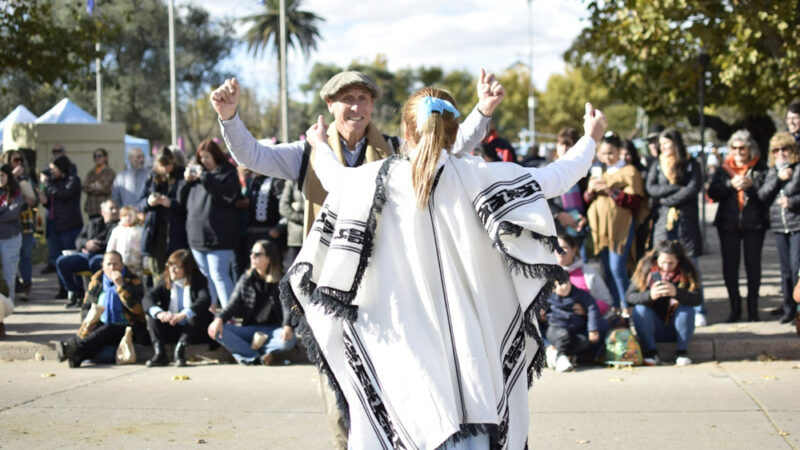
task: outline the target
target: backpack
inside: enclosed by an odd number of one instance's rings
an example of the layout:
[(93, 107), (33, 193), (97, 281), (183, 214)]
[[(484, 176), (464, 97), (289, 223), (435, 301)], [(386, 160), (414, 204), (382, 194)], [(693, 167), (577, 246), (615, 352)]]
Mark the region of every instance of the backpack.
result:
[(618, 328), (612, 330), (607, 337), (605, 341), (606, 354), (605, 361), (606, 365), (621, 366), (637, 366), (642, 364), (642, 353), (640, 345), (630, 329), (626, 328)]

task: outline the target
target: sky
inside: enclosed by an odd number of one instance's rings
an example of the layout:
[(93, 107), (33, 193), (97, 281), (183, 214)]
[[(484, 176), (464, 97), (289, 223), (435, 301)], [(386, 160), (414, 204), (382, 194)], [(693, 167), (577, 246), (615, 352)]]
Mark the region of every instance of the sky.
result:
[[(379, 54), (386, 55), (390, 70), (423, 66), (439, 66), (447, 70), (464, 69), (477, 74), (481, 68), (499, 72), (518, 62), (527, 64), (529, 44), (528, 19), (528, 2), (524, 0), (462, 0), (458, 1), (412, 0), (361, 0), (357, 2), (337, 0), (304, 0), (300, 9), (311, 11), (326, 20), (319, 26), (322, 38), (307, 61), (300, 52), (289, 51), (288, 70), (291, 97), (303, 101), (298, 85), (304, 81), (316, 61), (344, 66), (354, 60), (371, 61)], [(564, 72), (563, 54), (586, 23), (588, 13), (580, 0), (534, 0), (532, 4), (534, 84), (542, 91), (550, 75)], [(277, 96), (277, 59), (267, 53), (257, 60), (242, 47), (236, 49), (227, 69), (234, 71), (242, 84), (255, 89), (260, 95)], [(189, 0), (194, 4), (202, 6), (217, 18), (228, 17), (239, 18), (256, 13), (263, 8), (258, 0)], [(235, 34), (240, 38), (248, 26), (238, 21)]]

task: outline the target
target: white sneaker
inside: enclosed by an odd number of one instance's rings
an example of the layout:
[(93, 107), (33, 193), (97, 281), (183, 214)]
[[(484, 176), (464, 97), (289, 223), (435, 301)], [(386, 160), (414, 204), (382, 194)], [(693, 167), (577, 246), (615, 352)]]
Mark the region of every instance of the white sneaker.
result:
[(567, 372), (573, 370), (573, 366), (568, 356), (563, 354), (557, 356), (555, 367), (556, 372)]
[(695, 318), (695, 327), (704, 327), (708, 325), (706, 315), (705, 315), (701, 313), (696, 313)]
[(269, 339), (268, 335), (262, 332), (256, 332), (253, 336), (251, 343), (251, 349), (256, 350), (260, 349), (266, 344)]
[(645, 357), (643, 360), (643, 365), (648, 366), (656, 366), (660, 364), (660, 359), (658, 355), (657, 354), (650, 357)]
[(691, 359), (687, 356), (678, 356), (675, 361), (675, 365), (678, 366), (687, 366), (691, 364), (692, 363)]
[(556, 362), (558, 354), (556, 348), (549, 346), (546, 349), (546, 360), (547, 366), (553, 370), (555, 370), (556, 366)]

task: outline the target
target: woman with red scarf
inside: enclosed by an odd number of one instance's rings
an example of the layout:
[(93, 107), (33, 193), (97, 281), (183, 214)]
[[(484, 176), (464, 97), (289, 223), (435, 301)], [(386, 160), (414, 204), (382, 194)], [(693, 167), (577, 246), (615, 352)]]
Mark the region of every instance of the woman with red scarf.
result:
[(718, 230), (722, 260), (723, 277), (731, 304), (731, 310), (727, 322), (736, 322), (741, 318), (742, 300), (739, 290), (738, 275), (742, 249), (744, 249), (744, 261), (747, 280), (747, 309), (749, 321), (759, 321), (758, 301), (761, 276), (761, 257), (763, 242), (768, 225), (767, 214), (767, 206), (759, 199), (757, 192), (763, 183), (767, 172), (766, 165), (760, 156), (758, 147), (748, 130), (739, 130), (732, 135), (728, 142), (728, 154), (722, 165), (722, 170), (717, 170), (711, 180), (708, 191), (709, 197), (719, 204), (714, 223)]
[(626, 294), (627, 303), (634, 306), (633, 315), (634, 325), (642, 346), (645, 365), (655, 366), (660, 362), (656, 342), (677, 342), (675, 364), (681, 366), (692, 364), (687, 352), (695, 328), (694, 307), (701, 303), (700, 284), (697, 269), (678, 241), (661, 241), (639, 261), (630, 286)]

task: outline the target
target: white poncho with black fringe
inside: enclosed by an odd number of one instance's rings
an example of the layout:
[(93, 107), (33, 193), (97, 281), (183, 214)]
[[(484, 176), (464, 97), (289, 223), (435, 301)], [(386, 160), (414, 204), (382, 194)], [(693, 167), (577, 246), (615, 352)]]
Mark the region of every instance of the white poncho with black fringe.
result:
[(542, 169), (527, 168), (511, 163), (488, 163), (470, 155), (454, 156), (442, 151), (430, 200), (425, 208), (418, 208), (411, 181), (411, 163), (398, 155), (356, 168), (342, 168), (331, 152), (317, 151), (316, 170), (330, 194), (295, 263), (282, 281), (282, 298), (292, 309), (295, 322), (312, 360), (328, 376), (349, 426), (349, 448), (364, 449), (392, 448), (431, 449), (454, 445), (471, 436), (487, 435), (492, 448), (522, 449), (527, 446), (529, 419), (527, 389), (543, 365), (544, 353), (536, 317), (555, 280), (567, 277), (554, 258), (558, 247), (553, 220), (546, 199), (563, 193), (588, 172), (594, 153), (595, 141), (585, 136), (564, 157)]

